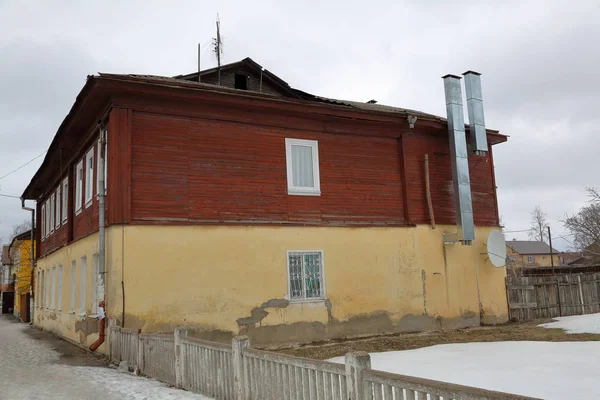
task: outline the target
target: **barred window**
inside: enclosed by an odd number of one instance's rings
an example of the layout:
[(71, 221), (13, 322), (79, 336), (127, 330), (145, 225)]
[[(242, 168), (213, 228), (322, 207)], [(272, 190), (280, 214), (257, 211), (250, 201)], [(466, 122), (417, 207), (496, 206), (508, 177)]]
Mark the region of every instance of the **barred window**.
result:
[(290, 300), (320, 299), (324, 298), (325, 293), (324, 289), (323, 270), (323, 251), (289, 251), (288, 256), (289, 294)]

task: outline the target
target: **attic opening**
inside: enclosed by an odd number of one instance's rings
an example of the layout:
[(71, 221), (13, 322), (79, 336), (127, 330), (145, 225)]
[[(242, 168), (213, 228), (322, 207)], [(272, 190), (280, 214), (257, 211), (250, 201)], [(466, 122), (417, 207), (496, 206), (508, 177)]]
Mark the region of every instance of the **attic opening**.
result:
[(235, 89), (248, 90), (248, 78), (246, 75), (242, 74), (237, 74), (236, 72), (235, 77)]

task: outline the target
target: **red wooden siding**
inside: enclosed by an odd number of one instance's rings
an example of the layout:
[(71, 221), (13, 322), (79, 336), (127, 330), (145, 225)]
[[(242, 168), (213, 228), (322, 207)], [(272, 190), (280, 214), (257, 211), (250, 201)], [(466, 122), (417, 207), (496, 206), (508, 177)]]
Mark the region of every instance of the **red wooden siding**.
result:
[[(429, 154), (430, 183), (433, 208), (436, 223), (443, 224), (456, 224), (453, 195), (451, 162), (448, 137), (417, 132), (405, 135), (403, 139), (406, 162), (406, 172), (412, 223), (430, 223), (425, 192), (424, 161), (424, 155)], [(484, 157), (473, 156), (469, 157), (469, 165), (474, 216), (475, 225), (486, 226), (498, 226), (498, 217), (495, 199), (495, 192), (492, 163), (489, 155)]]
[[(82, 156), (74, 162), (69, 173), (69, 189), (68, 198), (69, 204), (67, 208), (68, 216), (66, 223), (62, 223), (62, 203), (61, 206), (61, 226), (41, 241), (39, 255), (42, 256), (58, 249), (66, 245), (73, 240), (77, 240), (98, 231), (98, 204), (96, 183), (97, 161), (98, 154), (97, 137), (92, 140), (93, 144), (83, 150)], [(81, 212), (76, 216), (74, 202), (76, 197), (75, 193), (76, 189), (72, 171), (75, 169), (79, 160), (84, 159), (83, 187), (85, 188), (87, 177), (86, 173), (85, 154), (93, 147), (94, 149), (94, 157), (93, 161), (94, 165), (93, 190), (92, 202), (89, 207), (85, 207), (85, 192), (82, 200), (83, 204)], [(64, 176), (55, 187), (44, 197), (40, 201), (40, 206), (38, 212), (38, 221), (41, 221), (41, 205), (55, 192), (57, 187), (62, 184)], [(61, 187), (61, 199), (56, 200), (62, 202), (62, 186)], [(37, 224), (41, 228), (41, 223)], [(41, 236), (41, 229), (39, 232)]]
[[(136, 112), (133, 117), (132, 160), (132, 219), (140, 221), (263, 223), (288, 223), (334, 225), (401, 225), (405, 223), (400, 174), (400, 158), (396, 139), (332, 134), (320, 132), (297, 131), (199, 119), (169, 117)], [(320, 164), (321, 196), (291, 196), (287, 194), (285, 147), (285, 137), (318, 140)]]
[(107, 181), (106, 214), (108, 224), (124, 223), (128, 223), (130, 219), (131, 195), (131, 119), (132, 111), (129, 109), (113, 108), (109, 114), (108, 129)]

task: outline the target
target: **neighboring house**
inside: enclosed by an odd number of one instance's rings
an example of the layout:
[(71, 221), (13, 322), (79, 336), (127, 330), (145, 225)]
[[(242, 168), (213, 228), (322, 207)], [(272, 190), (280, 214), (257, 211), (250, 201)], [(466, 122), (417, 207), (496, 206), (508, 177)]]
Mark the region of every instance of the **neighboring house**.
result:
[(14, 308), (14, 268), (9, 253), (10, 245), (2, 245), (2, 254), (0, 272), (0, 312), (3, 314), (12, 313)]
[(514, 240), (506, 242), (507, 248), (507, 264), (515, 269), (542, 267), (552, 267), (552, 260), (554, 260), (554, 266), (558, 267), (560, 264), (559, 252), (555, 249), (551, 250), (550, 246), (543, 242), (539, 241), (523, 241)]
[[(463, 246), (450, 234), (457, 232), (450, 143), (447, 120), (425, 113), (375, 104), (325, 99), (295, 89), (248, 58), (220, 68), (221, 86), (215, 86), (216, 69), (194, 74), (173, 78), (106, 74), (90, 76), (53, 140), (44, 161), (23, 194), (23, 198), (37, 200), (38, 250), (35, 324), (87, 347), (98, 338), (97, 303), (104, 296), (108, 321), (145, 331), (171, 331), (178, 326), (186, 326), (202, 337), (223, 340), (237, 334), (248, 334), (256, 344), (298, 342), (407, 331), (470, 326), (508, 321), (504, 268), (493, 268), (484, 254), (487, 235), (499, 226), (492, 148), (507, 137), (488, 129), (486, 151), (468, 157), (469, 196), (476, 229), (472, 246)], [(101, 274), (98, 188), (105, 191), (106, 233), (105, 274)], [(432, 208), (437, 228), (431, 229), (424, 169), (425, 154), (429, 156)], [(106, 189), (99, 187), (99, 156), (106, 160)], [(108, 142), (103, 149), (98, 138), (106, 125)], [(418, 117), (412, 130), (408, 117)]]
[(560, 266), (566, 266), (576, 264), (583, 264), (584, 262), (583, 252), (562, 252), (558, 254)]
[(31, 229), (18, 235), (13, 238), (9, 246), (9, 254), (12, 261), (15, 275), (14, 292), (14, 314), (24, 322), (30, 322), (30, 309), (32, 269), (32, 262)]

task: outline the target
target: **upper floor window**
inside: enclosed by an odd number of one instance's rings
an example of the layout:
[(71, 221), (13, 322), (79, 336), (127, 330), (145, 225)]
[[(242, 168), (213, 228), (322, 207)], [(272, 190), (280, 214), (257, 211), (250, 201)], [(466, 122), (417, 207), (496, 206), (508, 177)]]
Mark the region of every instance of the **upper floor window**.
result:
[(65, 178), (62, 183), (62, 220), (63, 224), (66, 223), (68, 216), (67, 218), (68, 210), (67, 206), (68, 204), (68, 178)]
[(49, 232), (51, 233), (54, 232), (55, 213), (56, 193), (53, 193), (50, 198), (49, 208), (50, 208)]
[(46, 208), (45, 204), (42, 204), (41, 209), (41, 234), (41, 238), (44, 239), (45, 239), (46, 235), (46, 230), (45, 232), (46, 224)]
[(317, 299), (321, 299), (325, 297), (323, 267), (323, 251), (290, 251), (288, 254), (289, 299), (292, 301)]
[(94, 170), (94, 148), (91, 148), (86, 155), (86, 174), (85, 181), (86, 185), (85, 190), (85, 205), (87, 209), (92, 203), (93, 198)]
[(45, 229), (46, 237), (48, 237), (50, 232), (50, 210), (51, 202), (50, 204), (50, 199), (48, 199), (45, 204), (46, 214), (46, 218)]
[(318, 156), (318, 142), (311, 140), (292, 139), (286, 138), (286, 155), (288, 194), (301, 195), (320, 195), (319, 159)]
[(55, 228), (58, 229), (61, 225), (61, 185), (58, 186), (56, 193), (56, 197), (55, 214), (56, 212), (55, 221)]
[(104, 162), (104, 166), (103, 170), (104, 174), (104, 193), (106, 196), (107, 180), (107, 141), (105, 140), (104, 144), (104, 148), (101, 152), (101, 141), (99, 138), (98, 143), (97, 168), (96, 173), (97, 178), (96, 189), (96, 193), (98, 197), (100, 190), (100, 159), (102, 158)]
[(76, 215), (80, 213), (82, 208), (83, 182), (83, 159), (76, 165), (76, 171), (75, 175), (76, 179), (75, 198), (75, 209)]
[(534, 256), (530, 255), (528, 257), (528, 263), (533, 263), (534, 261)]

